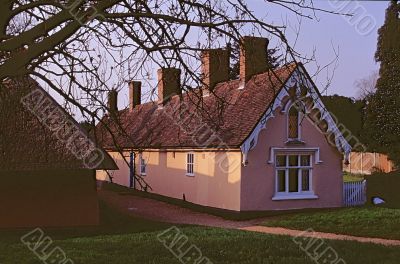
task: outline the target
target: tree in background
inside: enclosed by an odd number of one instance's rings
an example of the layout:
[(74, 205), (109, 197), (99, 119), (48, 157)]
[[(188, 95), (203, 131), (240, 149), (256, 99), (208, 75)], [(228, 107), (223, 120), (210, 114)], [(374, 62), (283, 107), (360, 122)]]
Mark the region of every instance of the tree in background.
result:
[(366, 112), (366, 121), (364, 126), (363, 141), (368, 144), (371, 149), (389, 154), (389, 156), (396, 164), (400, 164), (400, 40), (400, 20), (399, 16), (400, 8), (400, 4), (396, 1), (392, 1), (386, 11), (385, 23), (379, 30), (377, 50), (375, 57), (376, 61), (380, 63), (379, 77), (376, 84), (377, 89), (375, 94), (368, 101)]
[[(240, 49), (239, 44), (240, 43), (236, 42), (234, 44), (230, 46), (231, 48), (231, 54), (230, 58), (231, 62), (230, 70), (229, 75), (230, 73), (230, 79), (235, 79), (239, 78), (240, 68), (239, 58), (240, 54)], [(283, 56), (276, 53), (280, 50), (277, 48), (272, 48), (268, 49), (268, 47), (266, 47), (267, 51), (267, 58), (265, 58), (267, 61), (268, 65), (270, 69), (275, 69), (279, 67), (284, 61), (281, 57)]]
[[(341, 125), (337, 126), (343, 130), (341, 131), (346, 137), (348, 133), (350, 133), (357, 138), (360, 138), (362, 132), (363, 120), (363, 110), (365, 106), (365, 102), (362, 100), (356, 100), (344, 96), (334, 95), (331, 96), (323, 96), (322, 99), (324, 104), (329, 111)], [(350, 139), (350, 143), (353, 147), (359, 142), (354, 142)], [(357, 151), (357, 149), (354, 150)]]
[(355, 82), (355, 86), (357, 89), (357, 99), (361, 100), (366, 99), (368, 100), (369, 97), (373, 95), (376, 91), (376, 84), (378, 77), (379, 79), (379, 75), (378, 71), (373, 71), (369, 76), (360, 79)]

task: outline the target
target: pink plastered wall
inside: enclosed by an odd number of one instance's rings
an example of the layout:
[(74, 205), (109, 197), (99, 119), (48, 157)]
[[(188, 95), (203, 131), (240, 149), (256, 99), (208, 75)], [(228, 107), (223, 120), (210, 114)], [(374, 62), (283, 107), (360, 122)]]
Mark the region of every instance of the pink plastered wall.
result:
[[(146, 191), (178, 199), (185, 199), (186, 201), (205, 206), (218, 208), (236, 211), (240, 211), (240, 186), (241, 164), (241, 153), (239, 150), (226, 152), (222, 151), (189, 151), (145, 151), (141, 154), (146, 163), (146, 175), (141, 176), (150, 186)], [(120, 154), (115, 152), (109, 152), (117, 164), (120, 170), (109, 171), (113, 178), (114, 183), (125, 186), (129, 186), (129, 167), (123, 160)], [(186, 159), (189, 152), (194, 154), (194, 175), (187, 175), (186, 170)], [(105, 181), (109, 181), (109, 178), (104, 171), (97, 171), (97, 180)], [(138, 152), (135, 164), (137, 173), (139, 173), (139, 155)], [(129, 157), (129, 152), (124, 152), (125, 157)], [(135, 188), (140, 189), (140, 187), (137, 183)]]
[[(304, 142), (304, 144), (293, 146), (286, 145), (287, 137), (287, 118), (286, 114), (281, 112), (281, 109), (277, 109), (274, 118), (267, 120), (266, 128), (260, 132), (257, 145), (248, 154), (248, 165), (242, 168), (241, 185), (241, 211), (256, 210), (282, 210), (306, 208), (339, 207), (342, 205), (342, 191), (343, 187), (342, 172), (342, 156), (337, 149), (329, 144), (326, 138), (314, 125), (308, 118), (304, 119), (301, 126), (301, 138)], [(321, 163), (316, 165), (313, 161), (313, 189), (318, 198), (314, 199), (284, 200), (275, 201), (272, 199), (275, 195), (275, 164), (267, 163), (270, 159), (270, 149), (273, 147), (286, 148), (319, 148), (319, 152)], [(314, 155), (312, 160), (315, 161)]]

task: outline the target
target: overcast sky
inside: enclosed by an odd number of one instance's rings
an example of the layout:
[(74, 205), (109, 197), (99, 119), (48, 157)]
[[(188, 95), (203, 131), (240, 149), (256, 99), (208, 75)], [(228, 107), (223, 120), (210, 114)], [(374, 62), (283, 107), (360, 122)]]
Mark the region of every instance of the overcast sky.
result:
[[(357, 92), (354, 86), (354, 82), (358, 79), (368, 76), (372, 72), (379, 69), (379, 65), (374, 60), (374, 55), (376, 50), (377, 38), (377, 31), (382, 25), (384, 21), (385, 11), (388, 5), (388, 1), (320, 1), (316, 0), (315, 6), (323, 9), (335, 11), (343, 13), (354, 13), (353, 20), (349, 21), (350, 17), (321, 13), (317, 13), (318, 20), (302, 19), (301, 23), (300, 34), (295, 47), (297, 51), (304, 55), (312, 56), (314, 48), (316, 52), (316, 59), (319, 65), (327, 65), (336, 57), (335, 50), (339, 53), (335, 72), (333, 64), (328, 71), (323, 71), (318, 75), (317, 84), (321, 90), (326, 82), (327, 75), (329, 78), (334, 73), (331, 85), (326, 92), (329, 94), (337, 94), (351, 97), (355, 96)], [(274, 10), (265, 11), (265, 5), (264, 0), (250, 0), (250, 6), (256, 11), (257, 15), (263, 16), (268, 15), (268, 19), (279, 24), (283, 19), (287, 19), (297, 25), (295, 16), (286, 17), (288, 12), (282, 12), (281, 8)], [(287, 37), (294, 44), (296, 35), (293, 30), (287, 30)], [(317, 69), (312, 65), (305, 66), (310, 73), (314, 73)]]

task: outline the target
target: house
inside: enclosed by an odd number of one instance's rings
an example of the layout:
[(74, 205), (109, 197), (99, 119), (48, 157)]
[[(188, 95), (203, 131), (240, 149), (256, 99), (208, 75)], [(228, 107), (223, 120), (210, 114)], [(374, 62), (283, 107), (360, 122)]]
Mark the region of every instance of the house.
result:
[[(321, 101), (321, 95), (302, 64), (292, 63), (275, 70), (268, 69), (266, 59), (267, 38), (244, 37), (240, 57), (240, 79), (228, 80), (229, 51), (224, 49), (205, 50), (202, 55), (202, 72), (204, 87), (182, 94), (179, 69), (163, 68), (158, 71), (158, 101), (141, 104), (141, 83), (136, 81), (129, 82), (130, 107), (119, 112), (116, 106), (117, 96), (116, 90), (109, 93), (110, 112), (97, 127), (100, 142), (118, 164), (119, 171), (97, 171), (97, 180), (110, 181), (110, 174), (114, 183), (144, 190), (133, 176), (148, 183), (147, 191), (205, 206), (237, 211), (279, 210), (305, 208), (342, 207), (342, 160), (348, 157), (351, 147), (337, 128), (334, 120)], [(114, 132), (112, 137), (105, 127)]]
[(106, 152), (96, 147), (94, 143), (81, 128), (77, 122), (44, 90), (31, 77), (25, 77), (9, 79), (3, 82), (0, 89), (0, 224), (0, 228), (41, 227), (63, 227), (93, 225), (99, 224), (99, 207), (97, 197), (95, 174), (95, 169), (117, 169), (116, 165)]

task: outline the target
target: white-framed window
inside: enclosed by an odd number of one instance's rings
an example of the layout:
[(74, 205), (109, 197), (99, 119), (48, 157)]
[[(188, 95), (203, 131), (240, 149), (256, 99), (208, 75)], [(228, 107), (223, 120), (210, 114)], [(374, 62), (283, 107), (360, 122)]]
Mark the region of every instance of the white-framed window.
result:
[(317, 198), (314, 194), (312, 182), (312, 161), (313, 157), (309, 153), (299, 154), (290, 154), (280, 153), (275, 155), (275, 188), (276, 188), (274, 200), (295, 199), (306, 199)]
[(186, 175), (189, 176), (194, 176), (194, 153), (192, 152), (188, 153), (187, 152), (186, 167)]
[(139, 163), (140, 175), (145, 176), (146, 174), (147, 167), (146, 160), (144, 158), (142, 153), (140, 153), (139, 156)]

